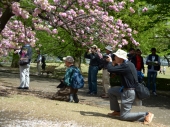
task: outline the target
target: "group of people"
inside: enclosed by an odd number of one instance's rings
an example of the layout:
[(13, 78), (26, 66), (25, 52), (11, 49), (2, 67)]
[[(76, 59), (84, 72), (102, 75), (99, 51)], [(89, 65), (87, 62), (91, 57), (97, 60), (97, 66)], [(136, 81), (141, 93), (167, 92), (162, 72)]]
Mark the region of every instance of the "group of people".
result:
[[(151, 89), (151, 85), (152, 87), (152, 91), (153, 95), (157, 96), (156, 89), (156, 85), (157, 71), (160, 71), (160, 66), (161, 64), (159, 55), (156, 54), (156, 48), (151, 48), (151, 54), (149, 54), (146, 58), (146, 62), (145, 64), (144, 61), (143, 62), (143, 57), (141, 55), (142, 53), (140, 49), (136, 49), (136, 50), (133, 48), (131, 48), (128, 55), (128, 60), (132, 62), (135, 66), (137, 71), (138, 79), (139, 83), (140, 82), (144, 81), (142, 80), (144, 76), (145, 71), (144, 64), (148, 65), (147, 78), (147, 86), (150, 91)], [(143, 70), (143, 74), (142, 72)]]
[[(110, 109), (114, 112), (108, 114), (108, 116), (119, 116), (121, 120), (132, 121), (141, 121), (145, 123), (143, 124), (148, 124), (153, 120), (154, 114), (150, 112), (146, 112), (130, 113), (133, 104), (136, 98), (135, 89), (137, 78), (140, 83), (142, 79), (140, 78), (139, 74), (143, 69), (143, 73), (145, 72), (143, 59), (141, 55), (141, 52), (138, 48), (135, 52), (131, 51), (128, 55), (126, 51), (119, 49), (114, 53), (112, 53), (113, 49), (110, 45), (105, 47), (106, 53), (102, 55), (99, 51), (97, 46), (93, 45), (92, 47), (85, 52), (84, 57), (90, 59), (88, 74), (88, 85), (89, 91), (86, 93), (92, 95), (97, 95), (97, 77), (98, 71), (102, 69), (102, 74), (103, 74), (102, 78), (103, 82), (102, 81), (104, 92), (101, 97), (105, 98), (109, 98), (110, 102)], [(77, 67), (74, 66), (74, 59), (72, 56), (68, 56), (63, 59), (67, 68), (66, 72), (62, 81), (65, 84), (70, 87), (69, 102), (73, 102), (78, 103), (79, 101), (77, 93), (78, 89), (75, 84), (71, 84), (72, 79), (70, 78), (75, 68), (80, 71)], [(156, 48), (151, 49), (152, 54), (148, 55), (146, 62), (148, 66), (148, 87), (150, 90), (150, 80), (153, 84), (153, 90), (154, 96), (156, 93), (156, 81), (157, 71), (159, 70), (160, 60), (159, 56), (156, 53)], [(29, 89), (29, 71), (31, 58), (32, 54), (32, 50), (29, 45), (25, 45), (19, 53), (22, 57), (22, 50), (27, 49), (27, 52), (25, 52), (25, 56), (29, 57), (29, 63), (23, 66), (20, 66), (20, 71), (21, 83), (18, 89)], [(110, 78), (112, 74), (117, 75), (121, 78), (120, 82), (120, 86), (110, 87)], [(121, 99), (121, 107), (118, 102), (118, 97), (122, 98)], [(37, 59), (41, 60), (40, 59), (41, 56), (39, 54)], [(38, 64), (40, 62), (37, 62), (37, 66)]]
[[(130, 121), (144, 121), (145, 124), (149, 124), (152, 121), (154, 114), (147, 112), (134, 113), (130, 113), (130, 111), (134, 102), (136, 98), (135, 91), (135, 85), (137, 85), (136, 81), (141, 82), (143, 82), (143, 79), (145, 71), (144, 63), (143, 58), (141, 55), (142, 53), (140, 49), (135, 49), (131, 48), (128, 55), (124, 50), (119, 49), (116, 52), (112, 54), (112, 50), (113, 50), (111, 46), (107, 46), (105, 47), (106, 53), (102, 56), (102, 61), (100, 56), (99, 55), (98, 50), (96, 45), (94, 45), (89, 49), (87, 50), (84, 56), (86, 58), (90, 59), (88, 74), (88, 85), (89, 91), (86, 93), (92, 95), (97, 95), (97, 74), (100, 69), (102, 69), (102, 82), (104, 90), (104, 95), (103, 93), (101, 97), (110, 99), (110, 109), (114, 111), (114, 112), (107, 114), (110, 116), (120, 116), (120, 119)], [(156, 53), (156, 48), (152, 48), (151, 50), (151, 54), (147, 56), (146, 61), (146, 65), (148, 65), (147, 80), (148, 78), (147, 85), (148, 89), (151, 90), (151, 82), (152, 84), (152, 92), (155, 96), (156, 94), (156, 83), (157, 71), (159, 71), (160, 67), (160, 58)], [(121, 78), (120, 83), (121, 81), (120, 86), (110, 87), (110, 78), (112, 74), (117, 75)], [(121, 97), (121, 106), (119, 106), (118, 99), (116, 98)]]

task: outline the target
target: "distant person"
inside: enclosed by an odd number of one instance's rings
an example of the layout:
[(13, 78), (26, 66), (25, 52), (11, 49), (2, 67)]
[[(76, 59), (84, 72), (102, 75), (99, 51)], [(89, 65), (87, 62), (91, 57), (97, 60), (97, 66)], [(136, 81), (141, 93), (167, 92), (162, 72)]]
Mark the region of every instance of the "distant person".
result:
[[(143, 124), (149, 124), (151, 123), (154, 116), (155, 115), (149, 112), (145, 112), (131, 113), (132, 105), (134, 102), (136, 97), (135, 90), (136, 83), (135, 81), (137, 80), (137, 72), (133, 63), (127, 60), (127, 53), (123, 50), (119, 49), (114, 53), (115, 55), (115, 60), (108, 64), (108, 71), (111, 73), (117, 73), (120, 75), (121, 79), (121, 87), (118, 86), (112, 87), (108, 90), (108, 93), (110, 101), (110, 109), (114, 111), (112, 113), (108, 113), (108, 116), (114, 117), (116, 116), (120, 117), (121, 120), (128, 121), (140, 121), (145, 123)], [(118, 101), (118, 97), (122, 98), (121, 99), (121, 106), (120, 106)], [(133, 74), (136, 75), (136, 77), (133, 77)], [(117, 66), (114, 65), (118, 64), (117, 65)]]
[(99, 67), (100, 61), (100, 56), (99, 56), (97, 51), (98, 49), (99, 48), (95, 45), (92, 45), (90, 49), (86, 49), (88, 50), (86, 51), (84, 57), (88, 59), (90, 59), (88, 74), (88, 85), (89, 91), (86, 93), (92, 95), (97, 95), (97, 76), (99, 68), (98, 65)]
[(162, 67), (160, 67), (159, 74), (162, 74)]
[(104, 93), (100, 96), (103, 98), (108, 98), (108, 90), (110, 87), (110, 74), (107, 69), (107, 64), (109, 63), (105, 60), (110, 57), (110, 63), (112, 60), (111, 59), (112, 51), (112, 47), (108, 45), (108, 46), (105, 47), (106, 52), (103, 56), (103, 63), (102, 78), (102, 83), (104, 91)]
[(42, 54), (41, 56), (39, 49), (37, 52), (37, 55), (38, 53), (36, 61), (37, 63), (37, 71), (38, 75), (41, 75), (41, 67), (42, 61), (41, 63), (42, 59)]
[(152, 91), (155, 96), (157, 95), (156, 92), (156, 85), (157, 71), (161, 70), (160, 69), (160, 63), (161, 65), (160, 61), (160, 57), (156, 54), (156, 48), (152, 48), (151, 51), (152, 53), (151, 54), (147, 56), (146, 63), (147, 66), (148, 64), (148, 71), (147, 76), (148, 80), (147, 85), (148, 89), (151, 90), (151, 82), (152, 84)]
[(135, 55), (135, 49), (134, 48), (130, 48), (128, 55), (127, 53), (128, 60), (132, 62), (133, 63), (132, 59)]
[[(142, 53), (140, 49), (136, 49), (136, 53), (132, 58), (133, 64), (134, 64), (137, 71), (138, 79), (139, 82), (142, 82), (144, 77), (144, 74), (142, 74), (145, 73), (144, 63), (143, 58), (141, 55)], [(143, 73), (141, 72), (143, 71)]]
[(18, 89), (29, 89), (30, 77), (29, 78), (30, 64), (32, 56), (32, 47), (28, 44), (27, 44), (23, 46), (20, 51), (18, 50), (20, 55), (20, 59), (23, 59), (27, 57), (28, 59), (28, 63), (25, 65), (21, 65), (19, 66), (20, 72), (20, 87), (19, 85)]
[(42, 70), (45, 70), (46, 64), (45, 60), (46, 60), (45, 56), (43, 55), (41, 60), (42, 64), (41, 68), (42, 66)]
[(163, 66), (163, 74), (165, 75), (166, 68), (167, 67)]

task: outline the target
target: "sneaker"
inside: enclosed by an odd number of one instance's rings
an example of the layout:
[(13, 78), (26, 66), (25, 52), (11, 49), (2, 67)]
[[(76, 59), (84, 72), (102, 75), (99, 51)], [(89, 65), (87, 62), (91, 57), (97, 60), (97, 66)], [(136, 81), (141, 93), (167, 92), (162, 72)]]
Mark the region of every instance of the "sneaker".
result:
[(24, 89), (28, 90), (29, 88), (30, 87), (25, 87), (22, 89)]
[(16, 88), (19, 89), (23, 89), (25, 88), (19, 87)]
[(106, 95), (102, 96), (100, 97), (102, 98), (110, 98)]
[(91, 94), (91, 91), (90, 91), (88, 92), (87, 93), (87, 94)]
[(115, 111), (111, 113), (108, 113), (108, 116), (115, 117), (116, 116), (120, 116), (120, 112)]
[(69, 102), (73, 102), (73, 94), (70, 94), (69, 97)]
[(76, 103), (80, 102), (79, 101), (77, 94), (74, 94), (73, 97), (74, 102)]
[(90, 93), (90, 95), (92, 95), (96, 96), (98, 94), (94, 92)]
[(154, 116), (155, 115), (149, 112), (148, 113), (147, 117), (146, 115), (145, 117), (144, 124), (150, 124), (151, 123)]
[(156, 96), (157, 96), (156, 92), (153, 92), (153, 95)]

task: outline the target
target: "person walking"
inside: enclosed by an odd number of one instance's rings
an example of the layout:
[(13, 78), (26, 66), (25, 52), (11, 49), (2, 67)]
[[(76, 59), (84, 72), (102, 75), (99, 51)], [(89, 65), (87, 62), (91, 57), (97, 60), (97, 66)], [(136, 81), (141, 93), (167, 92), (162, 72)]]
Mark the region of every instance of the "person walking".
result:
[(146, 61), (146, 65), (148, 65), (148, 69), (147, 78), (148, 79), (147, 86), (150, 91), (151, 89), (151, 82), (152, 84), (152, 92), (155, 96), (157, 95), (156, 92), (156, 85), (157, 71), (161, 70), (160, 69), (160, 65), (161, 65), (160, 61), (160, 57), (156, 54), (156, 48), (152, 48), (151, 51), (152, 53), (151, 54), (147, 56)]
[(105, 60), (110, 57), (110, 61), (108, 62), (111, 62), (111, 59), (112, 47), (108, 45), (108, 46), (105, 47), (106, 51), (106, 54), (103, 55), (103, 63), (102, 78), (102, 83), (104, 91), (104, 93), (100, 96), (103, 98), (108, 98), (108, 90), (110, 87), (110, 74), (107, 69), (107, 63), (109, 63)]
[(36, 75), (41, 75), (41, 67), (42, 61), (41, 63), (42, 59), (42, 54), (41, 56), (39, 49), (37, 52), (37, 55), (38, 53), (36, 61), (37, 63), (37, 72), (38, 74)]
[(29, 75), (30, 69), (30, 65), (32, 54), (32, 47), (28, 44), (27, 44), (23, 46), (19, 52), (20, 56), (20, 60), (24, 59), (23, 58), (25, 59), (27, 56), (28, 60), (28, 63), (24, 65), (19, 65), (20, 75), (20, 87), (19, 85), (18, 89), (29, 89), (30, 79)]
[[(108, 90), (108, 93), (110, 101), (110, 109), (114, 111), (112, 113), (108, 113), (108, 116), (116, 116), (120, 117), (121, 120), (128, 121), (140, 121), (145, 123), (143, 124), (150, 124), (154, 116), (155, 115), (150, 112), (145, 112), (131, 113), (132, 105), (133, 104), (136, 97), (135, 91), (135, 87), (137, 83), (135, 82), (137, 79), (137, 72), (133, 63), (127, 60), (127, 53), (123, 50), (119, 49), (114, 53), (115, 55), (115, 61), (108, 64), (107, 68), (110, 73), (117, 73), (120, 75), (121, 79), (121, 87), (118, 86), (112, 87)], [(118, 99), (118, 97), (121, 97), (121, 106), (119, 106)], [(136, 77), (133, 77), (132, 72), (135, 76), (136, 74)], [(114, 65), (117, 64), (117, 66)]]
[(88, 59), (90, 59), (89, 67), (88, 72), (88, 85), (89, 91), (86, 93), (92, 95), (97, 95), (97, 76), (99, 68), (100, 67), (98, 67), (101, 61), (100, 62), (100, 58), (97, 52), (98, 47), (96, 45), (94, 45), (90, 47), (92, 48), (90, 49), (88, 49), (85, 53), (84, 57)]

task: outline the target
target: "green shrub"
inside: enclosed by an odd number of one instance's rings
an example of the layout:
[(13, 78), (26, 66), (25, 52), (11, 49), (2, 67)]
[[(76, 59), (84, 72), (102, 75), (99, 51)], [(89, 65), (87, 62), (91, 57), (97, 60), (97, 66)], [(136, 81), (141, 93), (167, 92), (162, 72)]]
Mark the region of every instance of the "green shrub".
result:
[[(157, 90), (170, 91), (170, 79), (162, 78), (157, 78), (156, 81), (156, 88)], [(144, 81), (146, 82), (147, 85), (147, 77), (144, 77)], [(151, 87), (152, 89), (152, 84)]]

